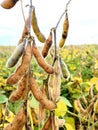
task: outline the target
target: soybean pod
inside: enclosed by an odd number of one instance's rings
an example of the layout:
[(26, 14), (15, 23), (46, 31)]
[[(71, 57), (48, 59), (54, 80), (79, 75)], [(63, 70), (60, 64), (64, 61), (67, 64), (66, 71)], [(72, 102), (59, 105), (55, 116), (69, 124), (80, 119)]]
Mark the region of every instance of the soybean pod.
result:
[(43, 130), (49, 130), (51, 127), (51, 116), (49, 116), (42, 129)]
[(63, 24), (62, 36), (59, 42), (59, 47), (62, 48), (63, 47), (67, 37), (68, 33), (69, 25), (68, 14), (66, 12), (66, 17)]
[(48, 55), (48, 52), (52, 44), (52, 32), (51, 30), (49, 36), (45, 42), (44, 46), (42, 50), (42, 54), (44, 58), (45, 57)]
[(61, 68), (62, 74), (64, 79), (67, 81), (70, 79), (70, 73), (66, 64), (61, 58), (61, 56), (59, 59)]
[(39, 101), (44, 107), (45, 108), (49, 110), (52, 110), (56, 108), (56, 106), (52, 101), (47, 98), (41, 95), (43, 95), (43, 94), (41, 90), (39, 89), (35, 80), (31, 74), (30, 79), (30, 88), (32, 92), (33, 96), (34, 94), (35, 99)]
[(22, 62), (15, 72), (9, 77), (8, 78), (6, 82), (7, 84), (11, 84), (12, 85), (17, 83), (22, 77), (26, 72), (28, 70), (31, 60), (32, 56), (31, 47), (31, 41), (28, 40), (27, 46), (25, 51), (24, 52), (22, 59)]
[[(17, 90), (12, 92), (9, 98), (10, 103), (11, 102), (14, 102), (20, 99), (24, 99), (25, 97), (24, 98), (24, 93), (28, 93), (27, 92), (26, 88), (27, 86), (26, 87), (27, 83), (27, 74), (25, 74), (19, 83), (18, 86)], [(25, 95), (26, 95), (27, 94), (25, 94)]]
[(59, 57), (58, 57), (55, 62), (54, 65), (54, 69), (53, 82), (53, 101), (57, 102), (60, 98), (60, 94), (61, 80), (61, 70), (60, 66)]
[(52, 66), (46, 63), (42, 55), (36, 45), (34, 40), (33, 39), (32, 52), (34, 56), (37, 61), (37, 62), (41, 68), (43, 68), (47, 73), (52, 74), (54, 71)]
[(45, 36), (42, 34), (38, 26), (38, 23), (37, 18), (35, 12), (35, 7), (32, 12), (32, 27), (35, 34), (37, 38), (40, 42), (44, 43), (46, 40)]
[(5, 9), (12, 9), (10, 8), (14, 7), (18, 0), (5, 0), (1, 3), (1, 7), (3, 7)]
[(11, 68), (11, 67), (15, 66), (19, 59), (22, 55), (24, 51), (26, 42), (26, 39), (24, 39), (23, 43), (17, 46), (12, 54), (7, 61), (6, 66), (7, 68)]
[(15, 116), (13, 120), (4, 130), (22, 130), (24, 125), (25, 125), (26, 121), (26, 116), (23, 108), (22, 107), (16, 116)]

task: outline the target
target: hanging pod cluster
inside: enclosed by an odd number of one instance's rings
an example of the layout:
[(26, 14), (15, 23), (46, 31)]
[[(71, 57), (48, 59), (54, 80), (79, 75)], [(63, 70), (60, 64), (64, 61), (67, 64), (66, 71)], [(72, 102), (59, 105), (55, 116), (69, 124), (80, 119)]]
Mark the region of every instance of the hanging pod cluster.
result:
[[(15, 72), (10, 75), (7, 79), (6, 84), (12, 85), (16, 84), (17, 85), (17, 89), (10, 94), (9, 100), (10, 102), (14, 102), (18, 100), (25, 100), (27, 98), (29, 91), (31, 91), (36, 100), (46, 109), (50, 110), (54, 110), (56, 108), (56, 104), (52, 101), (48, 99), (47, 94), (46, 96), (42, 96), (43, 94), (41, 90), (39, 88), (37, 84), (35, 79), (34, 78), (32, 73), (30, 72), (33, 71), (28, 68), (30, 68), (30, 64), (33, 57), (35, 57), (36, 60), (38, 65), (42, 68), (44, 69), (42, 70), (49, 74), (53, 74), (54, 72), (54, 68), (46, 62), (40, 51), (37, 47), (34, 39), (31, 38), (29, 39), (30, 38), (24, 40), (24, 41), (26, 40), (27, 41), (18, 45), (8, 60), (6, 66), (10, 68), (15, 66), (16, 68)], [(13, 126), (10, 124), (4, 129), (8, 130), (10, 127), (10, 130), (13, 130)], [(12, 123), (13, 125), (13, 122), (15, 123), (17, 116), (17, 114), (14, 119)], [(23, 126), (22, 128), (21, 126), (19, 130), (22, 130)], [(23, 48), (21, 50), (21, 44)], [(17, 128), (19, 127), (16, 124)], [(17, 130), (16, 128), (15, 126), (15, 130)], [(15, 54), (19, 53), (18, 54), (18, 55)], [(18, 122), (18, 119), (17, 120)]]
[[(64, 79), (68, 81), (70, 77), (70, 74), (68, 70), (67, 66), (59, 55), (58, 56), (54, 58), (53, 66), (46, 62), (46, 58), (50, 49), (52, 45), (52, 40), (53, 38), (52, 33), (52, 29), (51, 29), (48, 37), (47, 40), (41, 31), (40, 31), (35, 11), (35, 10), (34, 6), (32, 12), (32, 16), (27, 18), (23, 29), (22, 34), (18, 42), (18, 44), (12, 54), (9, 58), (6, 63), (6, 67), (8, 68), (15, 67), (15, 71), (7, 78), (6, 83), (8, 85), (12, 85), (16, 84), (17, 85), (17, 89), (12, 92), (9, 98), (9, 101), (13, 103), (14, 102), (18, 100), (28, 100), (28, 95), (30, 91), (39, 103), (39, 109), (40, 113), (39, 115), (40, 123), (44, 117), (45, 108), (46, 109), (50, 111), (50, 114), (44, 125), (42, 126), (42, 130), (47, 130), (51, 128), (53, 128), (53, 130), (59, 130), (59, 126), (60, 127), (64, 126), (65, 120), (57, 118), (55, 115), (54, 110), (57, 107), (56, 104), (60, 99), (60, 97), (61, 81), (62, 75)], [(15, 116), (13, 120), (5, 129), (6, 130), (18, 130), (16, 129), (22, 130), (24, 125), (25, 125), (27, 117), (27, 115), (23, 106), (22, 106), (18, 113)], [(41, 88), (39, 88), (33, 73), (30, 66), (33, 59), (34, 57), (35, 59), (37, 64), (41, 67), (48, 77), (47, 79), (43, 80), (43, 83)], [(62, 47), (67, 37), (68, 29), (68, 15), (66, 15), (66, 18), (63, 27), (62, 37), (59, 46)], [(9, 8), (15, 7), (14, 6), (18, 0), (4, 0), (1, 4), (2, 7), (6, 9), (11, 9)], [(41, 52), (36, 44), (34, 37), (30, 34), (29, 26), (27, 25), (31, 25), (34, 33), (38, 40), (44, 44), (44, 45)], [(52, 116), (51, 113), (52, 112), (54, 113)], [(35, 71), (37, 70), (32, 70)]]
[[(12, 95), (11, 95), (10, 100), (14, 101), (15, 98), (16, 100), (20, 98), (20, 96), (22, 96), (23, 92), (25, 91), (25, 88), (27, 84), (26, 82), (27, 81), (27, 78), (28, 76), (27, 75), (29, 70), (29, 67), (30, 67), (30, 62), (31, 62), (32, 58), (34, 55), (35, 59), (36, 59), (37, 63), (41, 68), (43, 68), (43, 71), (45, 71), (46, 73), (51, 74), (54, 73), (54, 68), (46, 62), (42, 55), (39, 49), (38, 49), (38, 47), (37, 47), (34, 39), (26, 39), (25, 47), (23, 46), (23, 48), (21, 49), (22, 51), (20, 51), (20, 48), (21, 46), (20, 46), (21, 44), (18, 45), (18, 47), (16, 47), (15, 51), (12, 53), (11, 57), (8, 59), (8, 61), (7, 61), (7, 65), (6, 65), (7, 67), (13, 67), (18, 61), (19, 60), (20, 56), (22, 56), (20, 63), (18, 63), (19, 65), (18, 64), (16, 69), (14, 73), (9, 76), (6, 82), (7, 84), (14, 85), (14, 84), (18, 84), (18, 89), (14, 93), (12, 93)], [(40, 94), (41, 92), (39, 92), (39, 94), (36, 91), (39, 91), (39, 90), (37, 90), (39, 88), (37, 87), (36, 81), (33, 79), (33, 76), (31, 76), (31, 73), (29, 77), (30, 77), (30, 82), (32, 82), (32, 83), (30, 83), (31, 85), (30, 85), (31, 91), (33, 92), (36, 98), (39, 100), (40, 100), (41, 94)], [(20, 52), (22, 53), (21, 55), (20, 54), (19, 55), (15, 55)], [(24, 48), (24, 51), (22, 49)], [(35, 95), (38, 94), (38, 96)], [(31, 89), (33, 88), (34, 90)], [(17, 58), (17, 56), (19, 57)], [(11, 63), (14, 62), (14, 63)], [(16, 51), (16, 50), (18, 50)], [(16, 52), (14, 53), (14, 52)], [(15, 57), (13, 58), (13, 57)], [(13, 59), (15, 59), (13, 60)], [(12, 64), (10, 65), (10, 64)], [(32, 86), (34, 86), (32, 87)], [(15, 95), (17, 95), (15, 96)], [(19, 51), (19, 52), (18, 51)], [(17, 61), (17, 62), (16, 61)], [(34, 92), (33, 91), (34, 91)], [(42, 100), (41, 101), (42, 101)], [(47, 101), (46, 102), (47, 102)]]
[[(61, 87), (61, 79), (63, 74), (63, 78), (68, 80), (69, 77), (67, 77), (65, 78), (63, 73), (63, 69), (65, 74), (65, 70), (67, 75), (68, 71), (67, 69), (66, 71), (66, 65), (64, 69), (64, 66), (62, 71), (61, 60), (63, 63), (63, 61), (59, 56), (57, 57), (56, 58), (53, 65), (54, 71), (54, 73), (50, 75), (49, 76), (46, 80), (46, 84), (44, 81), (44, 83), (41, 89), (42, 89), (42, 91), (44, 94), (43, 93), (44, 97), (46, 92), (47, 94), (47, 90), (44, 88), (48, 88), (48, 97), (51, 101), (55, 103), (55, 104), (60, 101)], [(61, 127), (65, 124), (65, 120), (64, 119), (60, 119), (55, 115), (55, 111), (54, 110), (50, 112), (50, 116), (47, 119), (45, 123), (42, 128), (42, 130), (48, 130), (50, 129), (55, 130), (59, 130), (60, 126)], [(40, 103), (40, 108), (42, 108), (38, 111), (40, 111), (40, 114), (39, 117), (41, 123), (45, 115), (44, 111), (45, 105), (43, 107)]]
[[(61, 80), (62, 76), (67, 82), (70, 78), (70, 74), (67, 66), (61, 58), (61, 57), (58, 56), (55, 61), (53, 66), (54, 70), (54, 73), (51, 75), (50, 76), (48, 82), (49, 97), (50, 99), (56, 103), (57, 102), (60, 100), (60, 96), (61, 86)], [(66, 77), (65, 75), (66, 73)]]
[[(47, 94), (46, 96), (42, 96), (43, 93), (42, 92), (39, 88), (33, 75), (31, 72), (33, 70), (30, 70), (30, 64), (32, 61), (33, 57), (35, 58), (37, 63), (46, 73), (46, 74), (50, 74), (49, 75), (54, 73), (54, 68), (46, 62), (44, 58), (48, 53), (43, 56), (43, 52), (40, 52), (39, 48), (36, 45), (34, 38), (29, 33), (29, 31), (27, 27), (30, 21), (29, 22), (29, 17), (28, 17), (25, 23), (25, 25), (23, 29), (21, 37), (18, 42), (18, 44), (14, 50), (12, 54), (9, 58), (6, 63), (6, 67), (9, 68), (15, 67), (16, 68), (14, 72), (7, 78), (6, 83), (8, 85), (12, 85), (16, 84), (17, 85), (17, 89), (12, 92), (9, 98), (9, 101), (13, 103), (16, 101), (21, 100), (26, 100), (28, 96), (28, 93), (31, 91), (36, 100), (43, 106), (44, 106), (45, 109), (52, 110), (56, 108), (56, 104), (47, 97)], [(16, 129), (22, 130), (22, 129), (26, 122), (26, 115), (24, 111), (24, 107), (22, 107), (18, 113), (14, 118), (12, 122), (4, 129), (7, 130), (18, 130)], [(45, 45), (43, 48), (44, 52), (47, 51), (45, 52), (49, 51), (50, 45), (50, 41), (52, 45), (52, 37), (50, 38), (51, 33), (50, 33), (48, 38), (45, 41)], [(23, 122), (19, 120), (22, 120), (22, 115), (23, 117)], [(39, 33), (37, 36), (38, 36), (41, 34)], [(38, 29), (37, 31), (39, 31)]]
[[(14, 51), (9, 59), (8, 58), (7, 65), (5, 66), (10, 67), (8, 68), (15, 66), (13, 65), (17, 65), (16, 68), (15, 72), (9, 76), (6, 82), (8, 84), (12, 85), (17, 84), (17, 90), (13, 91), (10, 96), (9, 99), (10, 102), (14, 102), (18, 100), (25, 100), (30, 90), (37, 101), (38, 101), (43, 109), (43, 110), (47, 109), (51, 111), (52, 111), (56, 108), (56, 104), (60, 99), (60, 94), (61, 78), (61, 74), (63, 75), (64, 79), (69, 79), (69, 74), (68, 70), (63, 61), (59, 56), (56, 59), (53, 66), (49, 65), (45, 60), (44, 57), (37, 46), (34, 39), (30, 37), (31, 38), (24, 39), (24, 42), (18, 45)], [(34, 78), (33, 73), (29, 69), (31, 61), (33, 57), (35, 58), (37, 63), (46, 73), (46, 74), (50, 75), (50, 77), (47, 86), (45, 86), (45, 90), (48, 86), (48, 91), (49, 95), (47, 97), (47, 91), (46, 93), (45, 91), (43, 96), (43, 91), (39, 88), (35, 79)], [(52, 122), (54, 125), (53, 127), (58, 130), (60, 125), (58, 124), (61, 124), (57, 122), (61, 122), (60, 119), (54, 118), (53, 116)], [(50, 121), (50, 116), (49, 118), (44, 125), (42, 129), (44, 130), (44, 126), (46, 130), (46, 128)], [(41, 112), (40, 119), (44, 118), (42, 113)], [(49, 45), (46, 42), (50, 40), (48, 40), (47, 39), (45, 44)], [(48, 38), (50, 39), (50, 35)], [(65, 77), (65, 73), (66, 71), (66, 75)], [(48, 34), (51, 35), (51, 34), (52, 33)], [(46, 48), (50, 49), (47, 47), (46, 47)], [(19, 53), (18, 54), (18, 55), (15, 54)], [(18, 59), (22, 58), (21, 59), (21, 60)], [(17, 114), (15, 117), (16, 118)], [(22, 48), (21, 46), (22, 44)], [(43, 48), (45, 48), (44, 46)], [(64, 123), (64, 120), (63, 121)]]

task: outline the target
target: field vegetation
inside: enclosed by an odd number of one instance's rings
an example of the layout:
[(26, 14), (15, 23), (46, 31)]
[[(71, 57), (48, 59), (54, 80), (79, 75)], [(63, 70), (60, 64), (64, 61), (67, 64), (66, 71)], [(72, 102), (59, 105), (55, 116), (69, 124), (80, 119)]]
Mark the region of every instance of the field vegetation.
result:
[[(65, 121), (65, 122), (64, 126), (59, 129), (64, 130), (97, 130), (98, 128), (98, 45), (92, 44), (93, 45), (89, 45), (73, 46), (74, 45), (66, 46), (58, 50), (59, 53), (66, 64), (70, 73), (70, 77), (69, 80), (65, 80), (62, 76), (61, 81), (61, 101), (57, 103), (58, 108), (55, 111), (56, 116), (57, 116), (62, 119), (62, 117)], [(1, 130), (4, 124), (4, 127), (13, 120), (14, 116), (20, 108), (19, 105), (20, 107), (21, 102), (9, 103), (8, 102), (9, 97), (12, 92), (12, 91), (16, 89), (16, 85), (10, 86), (12, 85), (6, 85), (6, 81), (9, 76), (15, 69), (15, 67), (14, 67), (10, 69), (6, 67), (6, 62), (9, 57), (12, 53), (15, 47), (9, 46), (0, 46), (0, 128)], [(32, 97), (29, 101), (31, 108), (30, 116), (34, 126), (32, 124), (32, 129), (37, 130), (38, 130), (39, 126), (38, 119), (38, 102), (34, 98), (32, 95)], [(35, 60), (32, 60), (31, 65), (34, 71), (34, 77), (37, 81), (39, 88), (44, 78), (45, 79), (46, 78), (42, 68), (37, 65)], [(52, 48), (46, 59), (46, 61), (50, 64), (52, 64), (52, 55), (54, 50)], [(8, 104), (8, 106), (6, 109), (6, 104)]]

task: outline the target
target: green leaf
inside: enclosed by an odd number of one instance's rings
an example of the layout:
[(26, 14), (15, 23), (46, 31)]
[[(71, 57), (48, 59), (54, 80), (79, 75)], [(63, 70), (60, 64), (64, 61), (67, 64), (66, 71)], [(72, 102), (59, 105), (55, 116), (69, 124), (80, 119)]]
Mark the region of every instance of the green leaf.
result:
[(77, 99), (81, 97), (81, 94), (79, 93), (75, 93), (72, 95), (72, 99), (73, 98)]
[(69, 100), (66, 98), (62, 96), (61, 95), (61, 99), (65, 102), (67, 106), (72, 107), (72, 106)]
[(66, 117), (65, 119), (66, 123), (65, 121), (65, 126), (67, 130), (76, 130), (75, 127), (75, 119), (72, 117)]
[(0, 103), (5, 103), (9, 100), (8, 99), (5, 95), (1, 94), (0, 97)]
[(62, 97), (59, 102), (57, 104), (57, 108), (55, 110), (55, 115), (59, 117), (62, 117), (66, 114), (67, 110), (67, 106), (65, 102), (65, 101), (62, 100)]
[(37, 109), (38, 109), (39, 105), (39, 102), (35, 99), (33, 95), (32, 95), (30, 99), (30, 107)]
[(10, 102), (9, 101), (8, 106), (9, 110), (15, 114), (17, 114), (19, 111), (23, 103), (23, 101), (15, 101), (14, 103)]
[(34, 126), (34, 130), (38, 130), (38, 127)]

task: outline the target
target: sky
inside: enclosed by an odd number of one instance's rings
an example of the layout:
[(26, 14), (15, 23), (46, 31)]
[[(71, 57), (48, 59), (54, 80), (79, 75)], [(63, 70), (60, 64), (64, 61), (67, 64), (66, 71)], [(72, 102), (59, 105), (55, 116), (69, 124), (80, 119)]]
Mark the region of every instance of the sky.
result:
[[(68, 36), (66, 40), (66, 45), (70, 45), (87, 44), (98, 44), (98, 13), (98, 0), (71, 0), (70, 5), (69, 3), (68, 9), (69, 27)], [(0, 45), (9, 45), (7, 46), (13, 45), (17, 45), (17, 43), (20, 37), (24, 26), (24, 22), (20, 4), (20, 1), (18, 1), (16, 5), (11, 9), (5, 9), (0, 6)], [(47, 38), (49, 34), (50, 29), (53, 27), (55, 27), (61, 15), (64, 11), (68, 0), (32, 0), (32, 2), (35, 7), (35, 9), (39, 27), (41, 31), (45, 36)], [(65, 17), (62, 18), (57, 29), (57, 45), (61, 37), (62, 29), (63, 22)], [(29, 10), (29, 8), (24, 6), (28, 4), (29, 4), (29, 0), (22, 0), (23, 2), (23, 6), (25, 17), (27, 17)], [(37, 44), (40, 45), (41, 43), (36, 39)], [(0, 0), (0, 4), (2, 1), (4, 0)], [(34, 35), (33, 32), (32, 35)]]

